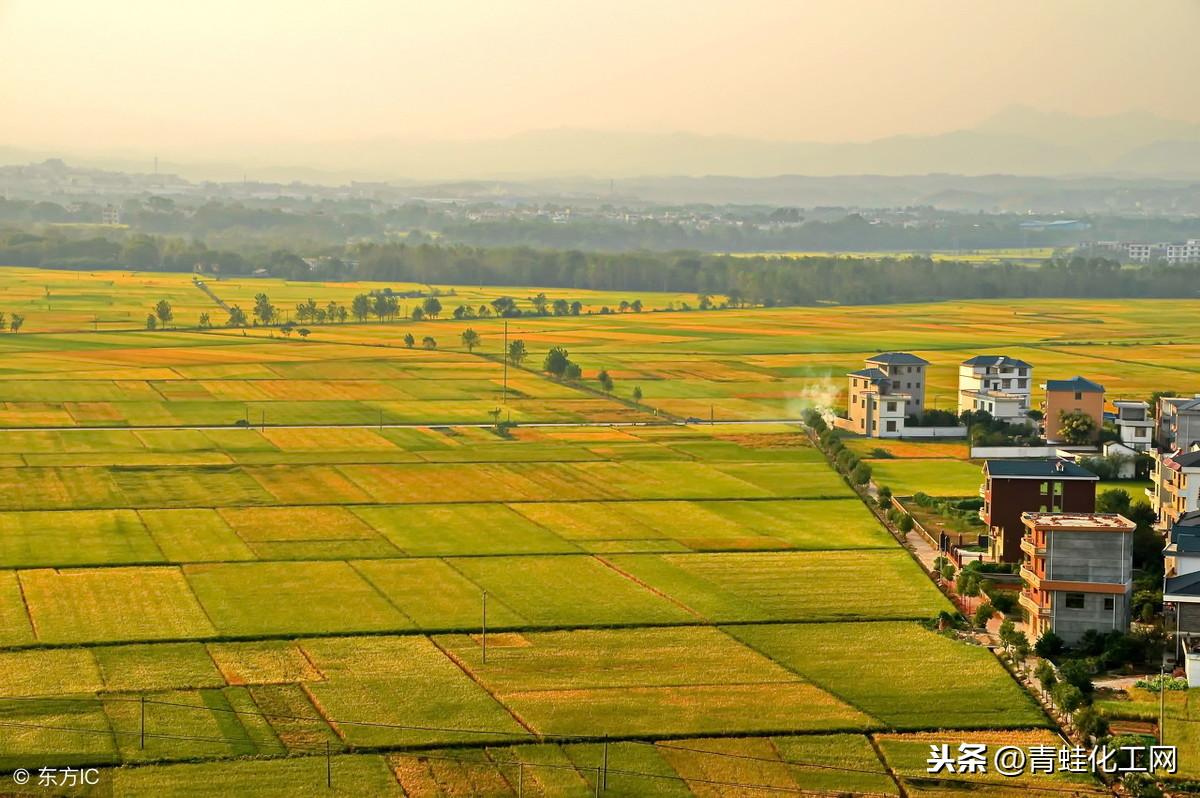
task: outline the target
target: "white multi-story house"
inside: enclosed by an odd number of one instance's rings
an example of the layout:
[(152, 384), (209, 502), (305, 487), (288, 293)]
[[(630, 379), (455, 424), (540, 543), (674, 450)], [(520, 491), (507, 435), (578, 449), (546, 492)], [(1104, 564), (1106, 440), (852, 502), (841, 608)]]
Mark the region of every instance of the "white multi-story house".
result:
[(972, 411), (985, 411), (998, 420), (1020, 424), (1027, 423), (1032, 385), (1032, 366), (1024, 361), (1001, 355), (979, 355), (964, 361), (959, 368), (959, 412)]
[(1167, 545), (1163, 550), (1165, 574), (1163, 600), (1168, 616), (1167, 630), (1175, 630), (1177, 663), (1181, 654), (1185, 666), (1189, 687), (1200, 687), (1200, 512), (1194, 511), (1180, 517), (1171, 527)]
[(845, 428), (868, 437), (900, 437), (905, 434), (907, 416), (921, 414), (924, 410), (925, 388), (925, 370), (929, 362), (907, 352), (886, 352), (867, 359), (863, 369), (848, 373), (849, 383), (847, 416), (850, 425)]
[(1148, 402), (1142, 401), (1117, 400), (1112, 403), (1116, 411), (1114, 423), (1119, 432), (1121, 441), (1124, 445), (1138, 452), (1146, 452), (1152, 447), (1153, 439), (1154, 422), (1150, 415)]

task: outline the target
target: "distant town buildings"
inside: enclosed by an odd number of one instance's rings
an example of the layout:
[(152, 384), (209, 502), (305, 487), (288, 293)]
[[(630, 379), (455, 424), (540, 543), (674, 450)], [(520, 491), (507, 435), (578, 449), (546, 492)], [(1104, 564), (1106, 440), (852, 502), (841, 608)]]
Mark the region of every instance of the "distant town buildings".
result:
[(886, 352), (867, 359), (864, 368), (849, 373), (848, 419), (850, 431), (869, 437), (900, 437), (904, 434), (907, 416), (923, 413), (926, 386), (925, 371), (928, 361), (906, 352)]
[(1001, 355), (979, 355), (964, 361), (959, 367), (959, 412), (974, 411), (986, 411), (994, 418), (1011, 423), (1023, 424), (1028, 420), (1032, 382), (1032, 366), (1024, 361)]
[(101, 223), (108, 225), (119, 225), (121, 222), (121, 213), (118, 207), (110, 204), (104, 207), (101, 211)]
[(988, 459), (983, 466), (984, 482), (981, 492), (984, 503), (979, 515), (988, 529), (990, 558), (1010, 563), (1022, 562), (1021, 542), (1025, 532), (1021, 515), (1028, 512), (1091, 513), (1095, 508), (1097, 476), (1076, 464), (1060, 459), (1007, 460)]
[(1171, 526), (1164, 552), (1165, 579), (1164, 586), (1164, 608), (1172, 608), (1173, 623), (1168, 619), (1167, 628), (1176, 630), (1177, 656), (1183, 654), (1189, 687), (1200, 687), (1200, 511), (1192, 511), (1182, 516)]
[(1077, 376), (1067, 380), (1050, 380), (1042, 386), (1045, 392), (1045, 398), (1043, 402), (1043, 436), (1051, 443), (1063, 443), (1060, 432), (1063, 416), (1074, 413), (1082, 413), (1092, 418), (1095, 423), (1090, 437), (1092, 441), (1098, 440), (1104, 419), (1104, 387), (1081, 376)]
[(1132, 587), (1132, 533), (1137, 525), (1119, 514), (1025, 512), (1021, 517), (1023, 532), (1020, 547), (1024, 556), (1020, 573), (1025, 585), (1018, 600), (1029, 616), (1029, 634), (1034, 640), (1051, 630), (1068, 644), (1076, 643), (1089, 629), (1104, 633), (1113, 631), (1126, 632), (1129, 628)]
[(1191, 264), (1200, 263), (1200, 239), (1190, 239), (1183, 242), (1158, 242), (1154, 243), (1109, 241), (1096, 242), (1092, 247), (1096, 250), (1110, 252), (1125, 260), (1136, 263), (1149, 263), (1153, 261), (1164, 261), (1170, 264)]

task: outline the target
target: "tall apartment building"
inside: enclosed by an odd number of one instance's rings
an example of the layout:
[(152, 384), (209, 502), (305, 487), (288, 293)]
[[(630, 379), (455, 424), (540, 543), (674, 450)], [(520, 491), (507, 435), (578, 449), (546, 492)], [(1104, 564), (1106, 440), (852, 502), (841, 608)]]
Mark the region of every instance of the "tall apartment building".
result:
[(1151, 486), (1146, 491), (1151, 507), (1157, 515), (1161, 528), (1169, 528), (1186, 514), (1200, 509), (1200, 444), (1188, 452), (1170, 452), (1152, 451), (1154, 466), (1151, 476)]
[(979, 514), (989, 531), (989, 554), (994, 559), (1010, 563), (1020, 562), (1024, 556), (1020, 547), (1024, 531), (1021, 515), (1028, 512), (1092, 513), (1095, 508), (1097, 476), (1073, 463), (1059, 459), (1017, 460), (985, 460), (983, 471), (985, 481), (980, 491), (984, 502)]
[(1200, 393), (1192, 397), (1159, 397), (1156, 410), (1157, 424), (1155, 435), (1156, 442), (1160, 449), (1168, 451), (1178, 449), (1187, 450), (1194, 443), (1200, 442)]
[(1132, 589), (1132, 533), (1137, 525), (1119, 514), (1071, 513), (1024, 513), (1021, 520), (1025, 531), (1020, 545), (1024, 556), (1020, 573), (1025, 585), (1018, 600), (1029, 616), (1029, 636), (1035, 640), (1051, 630), (1069, 644), (1075, 643), (1089, 630), (1104, 632), (1128, 630)]
[(1193, 511), (1180, 517), (1170, 529), (1168, 543), (1163, 552), (1165, 569), (1164, 604), (1169, 616), (1166, 628), (1176, 630), (1177, 662), (1181, 653), (1190, 687), (1200, 687), (1200, 511)]
[(1119, 400), (1112, 402), (1116, 412), (1114, 422), (1119, 432), (1121, 441), (1126, 446), (1138, 452), (1146, 452), (1152, 447), (1154, 422), (1150, 415), (1148, 402)]
[(850, 431), (869, 437), (900, 437), (904, 434), (906, 417), (922, 413), (925, 406), (925, 370), (929, 362), (914, 355), (902, 352), (888, 352), (866, 359), (865, 368), (849, 373), (848, 414)]
[(1084, 413), (1092, 418), (1094, 422), (1093, 440), (1097, 440), (1103, 424), (1104, 402), (1104, 386), (1079, 376), (1066, 380), (1051, 380), (1044, 384), (1045, 396), (1043, 404), (1043, 435), (1051, 443), (1062, 442), (1059, 432), (1062, 415), (1078, 412)]
[(1032, 385), (1032, 366), (1021, 360), (1001, 355), (979, 355), (964, 361), (959, 367), (959, 412), (984, 410), (996, 419), (1018, 424), (1027, 423)]

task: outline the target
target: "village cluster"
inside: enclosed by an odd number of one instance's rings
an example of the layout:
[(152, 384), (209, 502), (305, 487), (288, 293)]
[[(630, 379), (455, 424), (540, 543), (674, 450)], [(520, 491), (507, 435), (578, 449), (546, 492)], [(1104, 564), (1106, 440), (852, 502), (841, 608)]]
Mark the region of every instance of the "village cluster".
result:
[[(886, 352), (867, 359), (864, 368), (849, 373), (847, 413), (832, 417), (834, 427), (869, 438), (971, 438), (971, 457), (982, 462), (979, 515), (985, 532), (969, 553), (943, 538), (941, 548), (961, 564), (963, 557), (1014, 566), (1022, 582), (1019, 600), (1032, 641), (1051, 631), (1071, 645), (1088, 633), (1128, 632), (1132, 618), (1134, 521), (1118, 513), (1097, 512), (1097, 486), (1102, 478), (1087, 466), (1101, 459), (1112, 466), (1116, 478), (1131, 479), (1142, 469), (1152, 484), (1144, 491), (1163, 541), (1164, 627), (1174, 636), (1174, 667), (1185, 674), (1190, 687), (1200, 686), (1200, 397), (1155, 396), (1152, 401), (1106, 398), (1104, 386), (1082, 376), (1042, 382), (1043, 400), (1037, 409), (1032, 405), (1033, 365), (1005, 355), (978, 355), (959, 364), (957, 415), (929, 409), (926, 398), (930, 362), (907, 352)], [(977, 426), (987, 428), (989, 435), (979, 436)]]

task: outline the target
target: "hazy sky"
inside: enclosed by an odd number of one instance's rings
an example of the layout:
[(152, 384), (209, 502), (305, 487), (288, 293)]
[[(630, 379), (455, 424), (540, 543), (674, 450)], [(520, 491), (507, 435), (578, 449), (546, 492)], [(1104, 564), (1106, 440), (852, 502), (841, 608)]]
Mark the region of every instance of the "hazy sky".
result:
[(30, 148), (216, 150), (226, 143), (370, 139), (386, 137), (475, 139), (561, 126), (633, 131), (677, 131), (794, 140), (863, 140), (899, 133), (927, 133), (967, 127), (1014, 103), (1093, 116), (1140, 108), (1192, 122), (1200, 121), (1200, 0), (1150, 0), (1146, 2), (1043, 0), (949, 0), (945, 2), (822, 0), (629, 0), (435, 0), (378, 2), (127, 0), (0, 0), (0, 144)]

